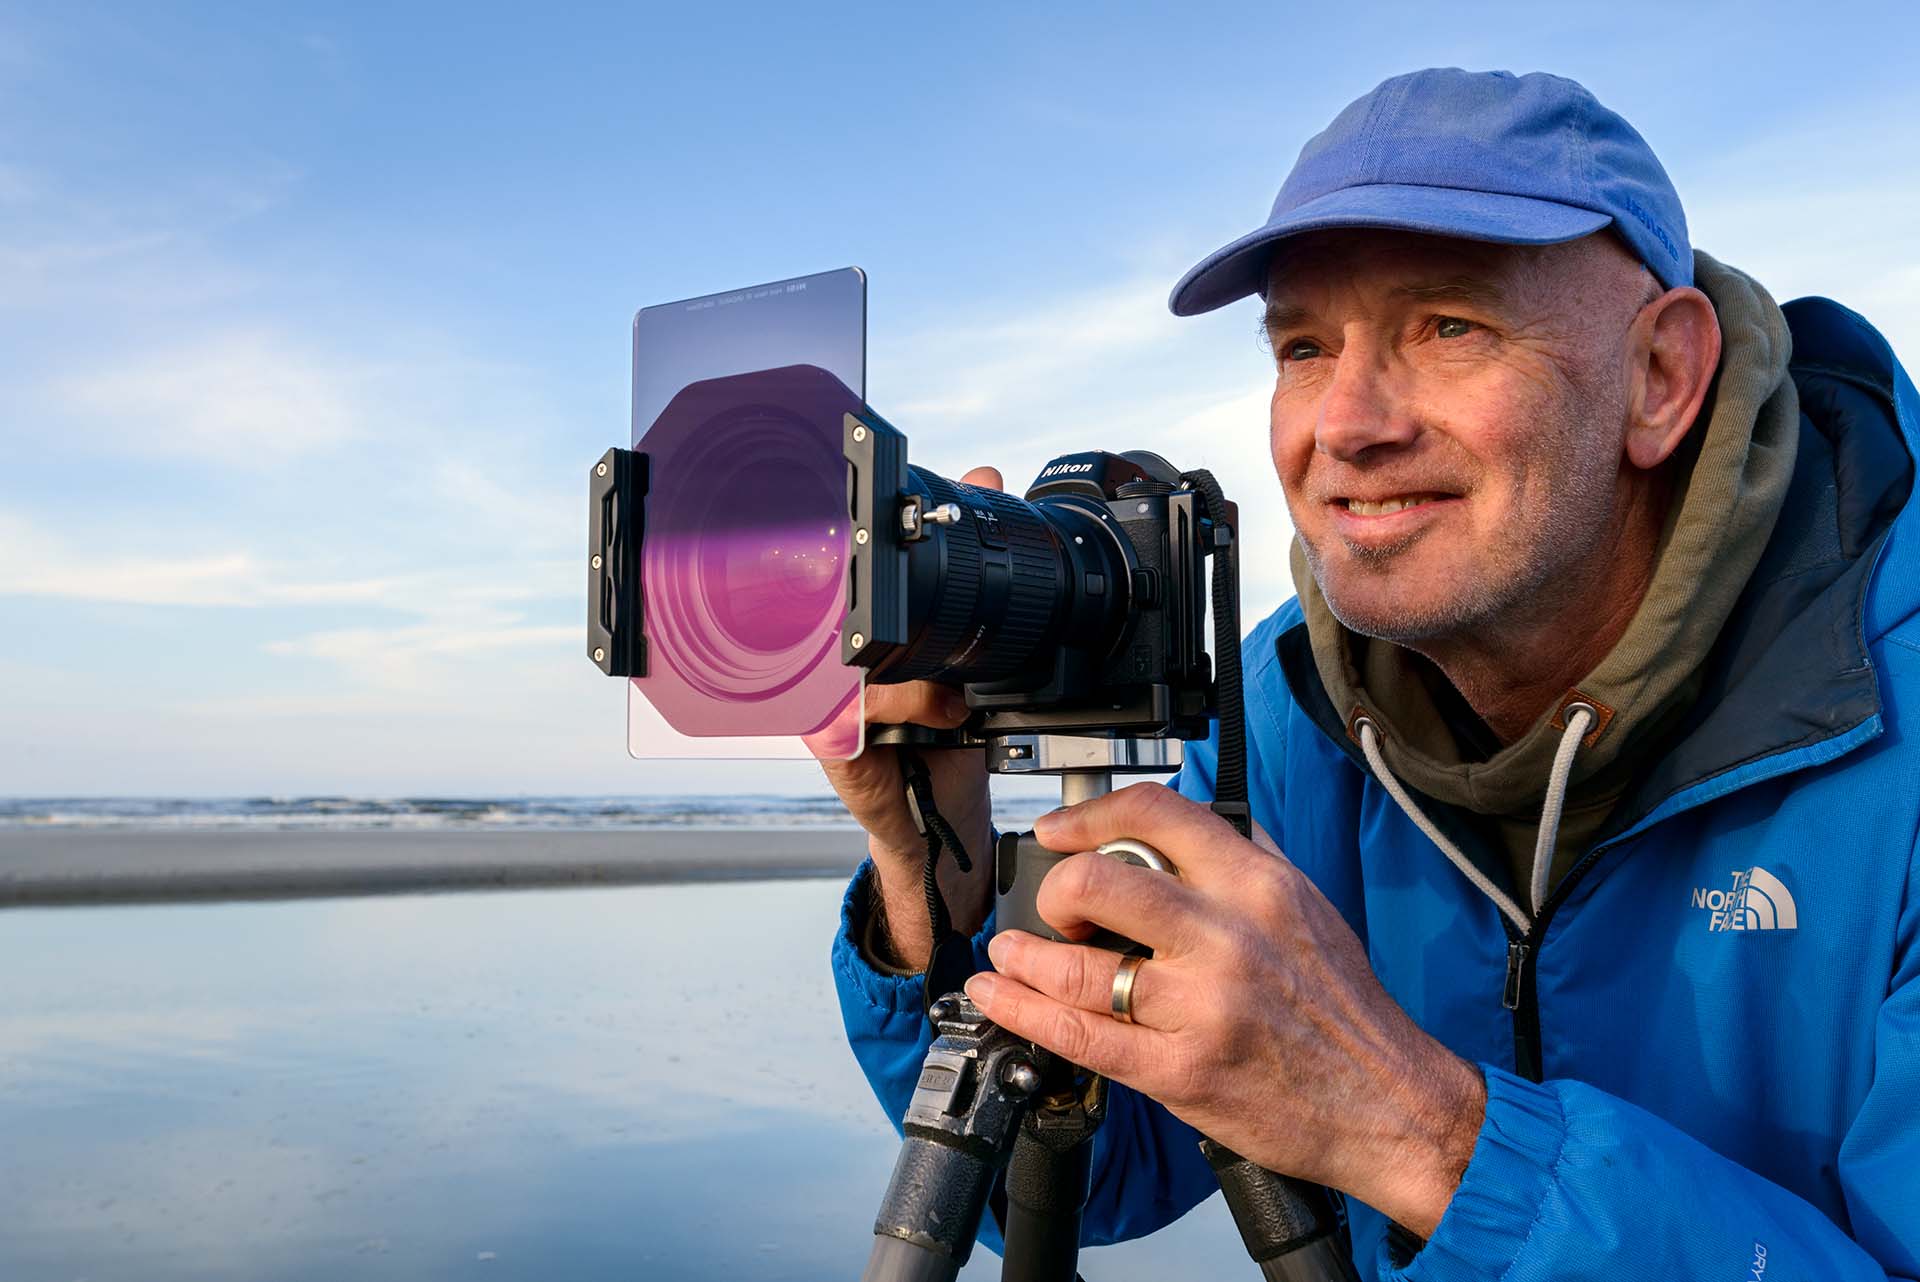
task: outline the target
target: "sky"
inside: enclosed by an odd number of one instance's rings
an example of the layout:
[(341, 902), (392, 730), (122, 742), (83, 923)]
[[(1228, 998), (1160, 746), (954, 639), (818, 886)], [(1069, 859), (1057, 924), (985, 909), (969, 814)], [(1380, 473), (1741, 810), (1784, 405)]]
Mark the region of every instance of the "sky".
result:
[(1019, 488), (1055, 453), (1143, 447), (1216, 473), (1242, 508), (1247, 622), (1285, 600), (1287, 523), (1265, 448), (1266, 363), (1251, 302), (1188, 321), (1167, 314), (1166, 291), (1192, 262), (1260, 222), (1301, 143), (1384, 77), (1427, 64), (1552, 71), (1579, 79), (1649, 138), (1686, 201), (1694, 245), (1754, 275), (1781, 299), (1825, 293), (1864, 313), (1911, 362), (1920, 342), (1920, 93), (1908, 64), (1920, 24), (1915, 4), (1438, 5), (407, 5), (0, 4), (0, 795), (20, 796), (818, 791), (812, 766), (632, 762), (624, 752), (622, 693), (582, 653), (583, 478), (594, 458), (627, 438), (630, 318), (644, 305), (855, 264), (869, 275), (869, 402), (909, 434), (914, 461), (948, 474), (992, 462)]

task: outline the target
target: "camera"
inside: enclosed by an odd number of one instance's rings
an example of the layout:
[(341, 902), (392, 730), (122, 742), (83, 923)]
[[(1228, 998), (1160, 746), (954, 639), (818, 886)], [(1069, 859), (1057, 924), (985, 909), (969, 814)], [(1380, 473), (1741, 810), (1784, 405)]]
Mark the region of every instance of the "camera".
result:
[[(1208, 514), (1190, 482), (1162, 457), (1146, 451), (1075, 453), (1048, 462), (1022, 497), (962, 484), (907, 462), (906, 436), (863, 405), (842, 415), (846, 500), (844, 553), (827, 544), (769, 547), (752, 575), (703, 544), (736, 538), (719, 526), (700, 531), (649, 528), (648, 503), (658, 465), (648, 451), (609, 450), (596, 465), (590, 492), (589, 653), (607, 675), (658, 679), (660, 664), (690, 670), (725, 666), (723, 636), (750, 650), (777, 651), (818, 628), (837, 561), (845, 564), (837, 662), (883, 684), (927, 680), (963, 687), (980, 735), (1120, 733), (1132, 737), (1203, 738), (1211, 712), (1211, 665), (1206, 647), (1206, 565), (1217, 518), (1230, 525), (1232, 512)], [(799, 367), (741, 375), (688, 389), (705, 430), (738, 440), (742, 419), (812, 402), (792, 394), (811, 385), (821, 403), (842, 403), (849, 396), (824, 370)], [(695, 706), (690, 678), (671, 707), (676, 726), (720, 731), (740, 725), (738, 690), (712, 689), (709, 709)], [(795, 674), (772, 668), (764, 694), (775, 702), (791, 687)], [(718, 450), (710, 468), (761, 467), (737, 450)], [(651, 586), (641, 569), (658, 566)]]
[[(603, 673), (630, 680), (646, 730), (630, 722), (629, 747), (637, 755), (725, 755), (719, 741), (764, 745), (774, 736), (800, 741), (816, 756), (855, 756), (865, 743), (857, 714), (863, 682), (933, 681), (961, 688), (975, 715), (955, 742), (1000, 746), (1011, 735), (1056, 735), (1178, 740), (1205, 737), (1214, 708), (1207, 630), (1207, 561), (1233, 524), (1233, 507), (1153, 452), (1091, 450), (1053, 458), (1022, 496), (962, 484), (909, 462), (907, 437), (873, 410), (840, 370), (808, 360), (755, 366), (807, 348), (795, 335), (819, 333), (821, 299), (847, 280), (833, 273), (644, 310), (636, 321), (634, 448), (608, 450), (591, 470), (587, 652)], [(717, 346), (735, 368), (674, 383)], [(642, 386), (673, 387), (643, 422)], [(804, 330), (792, 314), (813, 307)]]

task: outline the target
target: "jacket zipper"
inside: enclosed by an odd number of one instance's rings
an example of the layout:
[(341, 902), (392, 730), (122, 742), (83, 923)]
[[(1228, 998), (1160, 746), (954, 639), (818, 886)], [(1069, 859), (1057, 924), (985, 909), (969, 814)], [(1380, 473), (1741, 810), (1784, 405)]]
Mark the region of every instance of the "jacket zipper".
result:
[(1508, 958), (1501, 1005), (1512, 1014), (1516, 1073), (1534, 1082), (1542, 1081), (1543, 1069), (1536, 976), (1539, 950), (1554, 913), (1584, 874), (1610, 846), (1601, 845), (1586, 853), (1568, 872), (1556, 886), (1524, 935), (1502, 914), (1508, 940)]
[(1508, 942), (1508, 959), (1505, 984), (1503, 991), (1503, 1007), (1510, 1012), (1516, 1012), (1520, 1007), (1522, 984), (1526, 959), (1531, 949), (1530, 943), (1516, 936), (1510, 928)]

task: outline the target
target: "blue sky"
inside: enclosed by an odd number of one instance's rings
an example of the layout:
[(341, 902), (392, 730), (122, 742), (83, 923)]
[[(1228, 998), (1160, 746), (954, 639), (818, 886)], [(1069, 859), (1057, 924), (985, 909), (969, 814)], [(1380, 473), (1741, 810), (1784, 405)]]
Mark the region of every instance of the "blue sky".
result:
[(1307, 6), (910, 6), (0, 5), (0, 794), (813, 790), (810, 767), (635, 764), (623, 755), (620, 696), (579, 654), (581, 485), (588, 462), (626, 433), (629, 318), (646, 304), (853, 263), (870, 273), (870, 400), (912, 436), (916, 460), (949, 472), (993, 461), (1018, 485), (1056, 451), (1144, 447), (1220, 473), (1247, 513), (1249, 617), (1284, 599), (1286, 522), (1264, 453), (1263, 367), (1251, 304), (1187, 322), (1165, 314), (1165, 290), (1193, 260), (1258, 222), (1301, 142), (1384, 76), (1425, 64), (1553, 70), (1580, 79), (1648, 136), (1682, 190), (1698, 246), (1756, 275), (1781, 298), (1825, 292), (1867, 314), (1911, 361), (1920, 339), (1920, 94), (1908, 66), (1920, 29), (1915, 5), (1454, 4)]

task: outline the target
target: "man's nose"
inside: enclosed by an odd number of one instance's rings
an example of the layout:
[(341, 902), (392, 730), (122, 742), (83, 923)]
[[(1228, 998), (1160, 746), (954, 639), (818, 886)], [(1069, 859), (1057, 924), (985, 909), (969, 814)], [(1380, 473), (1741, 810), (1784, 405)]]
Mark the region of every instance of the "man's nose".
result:
[(1378, 356), (1354, 344), (1338, 358), (1332, 378), (1320, 402), (1316, 426), (1315, 449), (1341, 462), (1356, 462), (1371, 448), (1409, 444), (1418, 434), (1418, 428), (1390, 368)]

